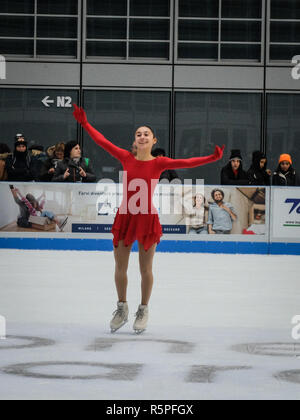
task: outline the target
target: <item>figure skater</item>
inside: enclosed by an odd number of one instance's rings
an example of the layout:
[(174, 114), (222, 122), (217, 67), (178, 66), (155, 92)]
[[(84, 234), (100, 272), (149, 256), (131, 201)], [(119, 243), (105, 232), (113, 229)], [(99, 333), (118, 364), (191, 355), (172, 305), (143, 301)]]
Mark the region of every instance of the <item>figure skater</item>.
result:
[[(152, 270), (154, 254), (162, 236), (162, 230), (157, 211), (152, 202), (154, 191), (162, 172), (168, 169), (193, 168), (213, 162), (222, 158), (225, 146), (221, 148), (216, 146), (214, 154), (209, 156), (187, 159), (173, 159), (166, 157), (152, 157), (151, 152), (153, 147), (157, 140), (152, 129), (146, 125), (138, 128), (135, 134), (135, 142), (137, 149), (136, 157), (130, 152), (114, 145), (88, 123), (85, 111), (74, 104), (74, 117), (82, 126), (97, 144), (121, 162), (124, 171), (123, 188), (123, 200), (115, 218), (112, 229), (113, 237), (115, 264), (115, 281), (119, 301), (110, 326), (113, 333), (124, 325), (128, 320), (127, 286), (128, 282), (127, 273), (131, 249), (134, 242), (138, 241), (141, 278), (141, 293), (142, 297), (133, 327), (134, 331), (138, 334), (146, 329), (149, 315), (148, 306), (153, 286), (153, 275)], [(137, 194), (137, 186), (141, 188)]]

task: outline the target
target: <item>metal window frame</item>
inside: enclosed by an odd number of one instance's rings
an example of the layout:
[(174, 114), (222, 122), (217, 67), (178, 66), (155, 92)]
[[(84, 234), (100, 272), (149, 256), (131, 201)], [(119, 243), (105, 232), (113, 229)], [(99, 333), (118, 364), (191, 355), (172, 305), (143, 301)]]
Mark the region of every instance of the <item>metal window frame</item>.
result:
[[(16, 40), (23, 39), (32, 40), (34, 44), (33, 51), (33, 56), (23, 55), (5, 54), (7, 61), (11, 61), (34, 62), (73, 62), (77, 63), (81, 61), (80, 53), (81, 51), (80, 41), (81, 37), (81, 6), (82, 0), (78, 0), (78, 11), (77, 15), (51, 14), (37, 14), (37, 1), (39, 0), (34, 0), (34, 14), (10, 13), (1, 13), (0, 16), (19, 16), (17, 17), (29, 16), (34, 17), (34, 33), (33, 37), (1, 37), (1, 39), (12, 39)], [(77, 19), (77, 38), (61, 38), (57, 37), (53, 38), (37, 37), (37, 21), (39, 17), (61, 17)], [(41, 40), (66, 41), (72, 41), (77, 42), (77, 57), (66, 56), (58, 55), (37, 55), (37, 41)]]
[(294, 42), (289, 43), (271, 42), (271, 23), (274, 22), (296, 22), (300, 23), (300, 18), (298, 19), (271, 19), (271, 4), (272, 0), (268, 0), (267, 3), (267, 15), (266, 19), (267, 23), (267, 27), (266, 54), (266, 63), (268, 66), (277, 67), (294, 67), (294, 64), (292, 64), (292, 58), (294, 57), (291, 57), (290, 61), (284, 60), (271, 60), (270, 55), (271, 46), (274, 45), (281, 45), (285, 46), (294, 45), (299, 45), (299, 55), (300, 53), (300, 42), (298, 43), (292, 43)]
[[(82, 61), (85, 63), (90, 63), (115, 64), (119, 63), (126, 64), (172, 64), (173, 53), (172, 48), (174, 42), (173, 35), (174, 5), (174, 0), (170, 0), (170, 16), (131, 16), (130, 11), (130, 0), (127, 1), (127, 16), (94, 15), (87, 15), (87, 0), (83, 0), (83, 44), (82, 48), (83, 52), (83, 57)], [(98, 39), (96, 40), (87, 38), (87, 18), (112, 19), (126, 19), (127, 23), (126, 34), (126, 39), (119, 40), (117, 39)], [(169, 40), (136, 40), (130, 39), (130, 20), (132, 19), (169, 20)], [(126, 57), (87, 57), (87, 42), (91, 42), (126, 42)], [(131, 43), (163, 43), (169, 46), (169, 57), (166, 59), (152, 57), (136, 58), (130, 58), (129, 48)]]
[[(260, 19), (249, 18), (222, 18), (222, 0), (219, 0), (219, 16), (216, 18), (209, 18), (179, 17), (179, 0), (175, 0), (175, 39), (174, 43), (175, 55), (175, 64), (180, 65), (215, 65), (230, 66), (240, 64), (250, 66), (263, 66), (264, 64), (265, 29), (265, 23), (266, 19), (265, 12), (265, 0), (262, 0), (262, 14)], [(193, 41), (198, 44), (218, 44), (218, 60), (198, 59), (182, 59), (178, 57), (178, 48), (179, 44), (188, 43), (194, 43), (191, 41), (179, 41), (179, 20), (214, 20), (219, 22), (219, 26), (218, 41)], [(261, 22), (261, 42), (234, 42), (228, 41), (226, 42), (221, 40), (222, 28), (222, 21), (250, 21)], [(255, 60), (235, 59), (233, 60), (221, 59), (221, 48), (223, 44), (238, 45), (261, 45), (261, 54), (260, 61)]]

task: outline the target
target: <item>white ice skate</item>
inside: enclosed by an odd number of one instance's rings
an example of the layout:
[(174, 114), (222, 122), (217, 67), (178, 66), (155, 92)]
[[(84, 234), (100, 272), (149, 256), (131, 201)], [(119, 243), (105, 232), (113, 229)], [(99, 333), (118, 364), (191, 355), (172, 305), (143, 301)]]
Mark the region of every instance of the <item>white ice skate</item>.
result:
[(117, 306), (117, 310), (113, 313), (114, 316), (110, 324), (111, 332), (113, 333), (115, 332), (125, 325), (128, 321), (128, 314), (129, 312), (128, 307), (128, 303), (126, 302), (118, 302)]
[(136, 334), (140, 334), (144, 332), (146, 330), (147, 326), (149, 313), (148, 306), (146, 305), (139, 305), (139, 306), (138, 310), (136, 314), (136, 319), (133, 328)]

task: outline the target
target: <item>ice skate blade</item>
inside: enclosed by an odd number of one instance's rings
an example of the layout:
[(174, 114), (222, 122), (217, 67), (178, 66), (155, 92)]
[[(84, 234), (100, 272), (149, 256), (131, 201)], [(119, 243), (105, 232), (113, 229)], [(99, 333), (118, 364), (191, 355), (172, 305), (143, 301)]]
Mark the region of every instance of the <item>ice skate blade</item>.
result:
[(123, 327), (123, 326), (127, 324), (128, 320), (124, 322), (119, 328), (115, 329), (112, 329), (111, 327), (111, 333), (113, 334)]

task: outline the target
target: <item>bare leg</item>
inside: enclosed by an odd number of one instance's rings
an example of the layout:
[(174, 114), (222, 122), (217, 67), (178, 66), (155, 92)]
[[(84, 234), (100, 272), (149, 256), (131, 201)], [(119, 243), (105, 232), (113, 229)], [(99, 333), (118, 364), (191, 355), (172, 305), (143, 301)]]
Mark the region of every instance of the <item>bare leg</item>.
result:
[(156, 250), (157, 244), (155, 244), (146, 252), (144, 249), (143, 245), (139, 243), (139, 256), (140, 270), (142, 278), (141, 288), (142, 294), (142, 298), (141, 305), (148, 305), (151, 296), (153, 285), (153, 274), (152, 270), (153, 264), (153, 260)]
[(129, 261), (130, 254), (132, 245), (125, 247), (124, 242), (120, 241), (117, 248), (114, 248), (115, 266), (115, 281), (119, 302), (127, 302), (127, 290), (128, 280), (127, 273)]

